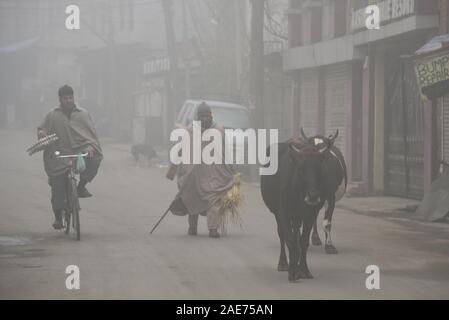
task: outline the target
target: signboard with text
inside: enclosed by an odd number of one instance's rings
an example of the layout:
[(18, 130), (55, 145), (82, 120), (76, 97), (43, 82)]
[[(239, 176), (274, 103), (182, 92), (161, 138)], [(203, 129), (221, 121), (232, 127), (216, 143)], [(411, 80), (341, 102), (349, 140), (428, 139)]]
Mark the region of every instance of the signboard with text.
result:
[(449, 52), (443, 55), (436, 56), (420, 59), (415, 62), (415, 71), (417, 78), (418, 83), (421, 88), (428, 87), (444, 81), (449, 80)]
[[(391, 22), (400, 18), (403, 18), (415, 14), (415, 0), (381, 0), (379, 1), (371, 1), (370, 4), (374, 4), (378, 6), (380, 11), (380, 21), (381, 25)], [(351, 30), (356, 31), (365, 28), (367, 15), (364, 8), (352, 11), (351, 24)]]
[(168, 57), (160, 57), (162, 58), (157, 58), (147, 61), (144, 62), (143, 67), (143, 75), (152, 75), (164, 73), (169, 71), (170, 69), (170, 61)]

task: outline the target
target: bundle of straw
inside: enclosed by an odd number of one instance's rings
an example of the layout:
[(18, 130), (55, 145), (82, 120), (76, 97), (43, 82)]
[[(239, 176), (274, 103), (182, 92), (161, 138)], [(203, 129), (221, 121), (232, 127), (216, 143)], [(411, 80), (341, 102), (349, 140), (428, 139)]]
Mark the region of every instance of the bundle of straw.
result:
[(243, 197), (241, 193), (241, 188), (240, 173), (236, 173), (234, 176), (233, 186), (224, 194), (221, 200), (220, 212), (221, 218), (220, 230), (224, 236), (227, 232), (227, 226), (231, 223), (238, 225), (242, 228), (243, 222), (239, 210), (243, 202)]

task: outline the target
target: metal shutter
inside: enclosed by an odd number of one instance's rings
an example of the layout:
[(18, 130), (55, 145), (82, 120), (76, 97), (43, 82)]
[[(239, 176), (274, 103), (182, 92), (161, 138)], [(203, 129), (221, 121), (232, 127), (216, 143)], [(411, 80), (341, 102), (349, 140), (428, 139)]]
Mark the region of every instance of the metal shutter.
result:
[(327, 136), (333, 133), (338, 129), (339, 131), (339, 136), (336, 141), (335, 145), (340, 149), (344, 156), (346, 156), (346, 117), (347, 106), (350, 102), (350, 98), (351, 72), (350, 65), (344, 64), (333, 66), (327, 68), (325, 78), (325, 132)]
[(405, 61), (396, 56), (387, 57), (385, 88), (386, 100), (385, 111), (385, 143), (385, 170), (385, 186), (387, 195), (397, 196), (418, 199), (422, 199), (424, 183), (424, 128), (423, 105), (419, 88), (417, 84), (412, 61)]

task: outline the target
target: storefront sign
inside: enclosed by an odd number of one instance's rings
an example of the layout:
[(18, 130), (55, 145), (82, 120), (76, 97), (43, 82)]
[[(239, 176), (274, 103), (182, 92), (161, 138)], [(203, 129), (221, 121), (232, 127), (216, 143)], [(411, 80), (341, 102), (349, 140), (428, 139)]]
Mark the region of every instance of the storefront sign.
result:
[(421, 88), (428, 87), (443, 81), (449, 80), (449, 53), (439, 56), (435, 56), (428, 58), (421, 59), (416, 61), (415, 66), (415, 70), (417, 78), (418, 83)]
[(167, 72), (170, 70), (170, 62), (168, 57), (161, 57), (163, 58), (158, 58), (147, 61), (144, 62), (143, 67), (143, 74), (145, 75), (149, 75), (162, 73)]
[[(405, 17), (411, 15), (415, 13), (415, 0), (384, 0), (382, 1), (373, 1), (369, 4), (377, 5), (380, 10), (380, 21), (381, 25), (391, 22), (394, 20)], [(352, 12), (351, 28), (353, 31), (362, 29), (366, 27), (367, 13), (365, 12), (366, 8), (364, 7)]]

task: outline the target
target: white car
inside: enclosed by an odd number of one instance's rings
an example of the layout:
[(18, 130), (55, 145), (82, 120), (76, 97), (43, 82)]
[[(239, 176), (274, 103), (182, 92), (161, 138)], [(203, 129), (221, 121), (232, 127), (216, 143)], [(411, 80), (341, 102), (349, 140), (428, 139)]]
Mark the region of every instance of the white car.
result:
[(176, 122), (176, 127), (186, 127), (192, 123), (196, 116), (197, 110), (199, 105), (204, 102), (210, 106), (214, 120), (222, 127), (226, 129), (248, 129), (250, 126), (250, 121), (249, 112), (247, 108), (241, 105), (226, 102), (206, 100), (187, 100), (183, 105), (178, 115)]
[[(213, 119), (219, 125), (225, 129), (238, 129), (245, 130), (250, 128), (250, 117), (249, 110), (245, 107), (241, 105), (233, 103), (210, 100), (186, 100), (179, 113), (175, 125), (179, 128), (184, 128), (190, 125), (195, 119), (199, 105), (204, 102), (211, 107)], [(247, 140), (240, 137), (238, 132), (234, 134), (233, 140), (234, 150), (234, 157), (239, 154), (245, 157), (241, 160), (246, 163), (247, 156), (246, 153)], [(245, 166), (239, 167), (239, 170), (246, 172)]]

